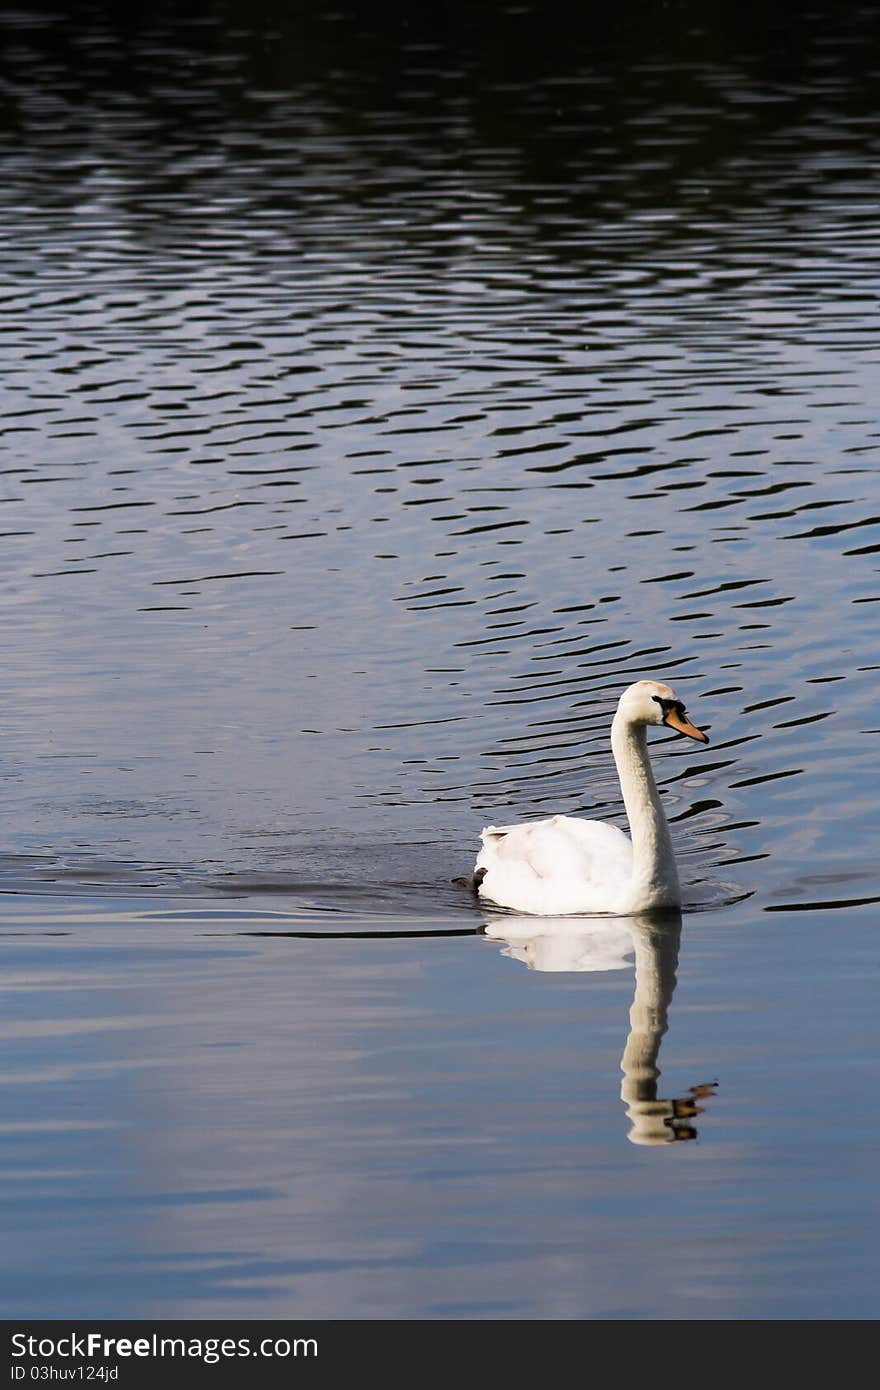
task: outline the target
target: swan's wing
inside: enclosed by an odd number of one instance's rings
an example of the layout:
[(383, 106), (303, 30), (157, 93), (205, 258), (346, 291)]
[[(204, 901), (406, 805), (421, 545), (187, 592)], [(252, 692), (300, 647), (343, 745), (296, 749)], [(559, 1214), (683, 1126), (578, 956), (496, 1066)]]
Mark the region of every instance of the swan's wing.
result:
[(545, 820), (504, 827), (486, 827), (481, 836), (483, 847), (476, 863), (526, 863), (538, 877), (549, 878), (561, 872), (573, 871), (603, 879), (612, 874), (631, 871), (632, 847), (629, 838), (620, 830), (609, 823), (572, 817), (555, 816)]
[(480, 896), (495, 903), (528, 912), (545, 914), (613, 911), (621, 888), (629, 882), (632, 869), (632, 848), (629, 839), (616, 827), (603, 822), (558, 816), (545, 820), (507, 827), (487, 827), (482, 834), (483, 844), (474, 869)]

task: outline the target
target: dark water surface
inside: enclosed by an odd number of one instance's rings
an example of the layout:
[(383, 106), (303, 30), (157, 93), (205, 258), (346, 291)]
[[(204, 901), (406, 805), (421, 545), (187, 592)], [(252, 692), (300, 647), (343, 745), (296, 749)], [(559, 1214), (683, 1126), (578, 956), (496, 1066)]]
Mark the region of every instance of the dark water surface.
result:
[[(133, 6), (123, 19), (67, 1), (0, 15), (0, 563), (4, 825), (0, 862), (0, 1164), (5, 1248), (0, 1287), (6, 1317), (873, 1318), (877, 1315), (876, 1145), (877, 829), (880, 386), (880, 9), (660, 5), (556, 24), (528, 5), (425, 14), (280, 5)], [(684, 916), (652, 923), (486, 918), (463, 889), (483, 823), (562, 811), (624, 820), (607, 732), (619, 691), (643, 674), (670, 681), (713, 739), (707, 751), (659, 735), (653, 750), (686, 887)]]

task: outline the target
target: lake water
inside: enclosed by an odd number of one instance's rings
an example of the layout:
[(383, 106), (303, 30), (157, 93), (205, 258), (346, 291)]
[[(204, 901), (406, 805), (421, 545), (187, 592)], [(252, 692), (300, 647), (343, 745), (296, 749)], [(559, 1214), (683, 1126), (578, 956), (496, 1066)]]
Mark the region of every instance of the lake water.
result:
[[(60, 3), (0, 18), (0, 572), (4, 821), (0, 861), (2, 1304), (5, 1317), (835, 1319), (877, 1316), (877, 1006), (880, 521), (880, 134), (876, 106), (879, 8), (655, 6), (555, 23), (529, 5), (443, 13), (214, 2), (183, 19), (169, 6), (134, 6), (114, 22), (100, 5)], [(654, 736), (654, 759), (686, 888), (684, 914), (653, 923), (487, 917), (464, 890), (483, 824), (563, 811), (625, 822), (607, 736), (618, 693), (644, 674), (672, 682), (712, 745)]]

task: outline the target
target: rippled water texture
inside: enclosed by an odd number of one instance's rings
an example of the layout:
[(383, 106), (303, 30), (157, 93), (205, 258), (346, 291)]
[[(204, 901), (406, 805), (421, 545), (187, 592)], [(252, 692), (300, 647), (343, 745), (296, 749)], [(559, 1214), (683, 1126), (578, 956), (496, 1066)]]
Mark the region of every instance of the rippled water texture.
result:
[[(877, 1136), (866, 1069), (876, 1063), (878, 646), (880, 587), (877, 7), (653, 5), (562, 23), (526, 6), (374, 9), (369, 18), (297, 4), (206, 4), (189, 20), (165, 5), (127, 7), (125, 18), (62, 3), (0, 15), (0, 638), (3, 656), (0, 1089), (6, 1316), (873, 1318), (877, 1235), (870, 1225)], [(607, 732), (619, 691), (642, 674), (672, 682), (712, 746), (655, 736), (654, 759), (686, 887), (683, 920), (562, 923), (482, 916), (463, 887), (483, 824), (561, 811), (624, 820)]]

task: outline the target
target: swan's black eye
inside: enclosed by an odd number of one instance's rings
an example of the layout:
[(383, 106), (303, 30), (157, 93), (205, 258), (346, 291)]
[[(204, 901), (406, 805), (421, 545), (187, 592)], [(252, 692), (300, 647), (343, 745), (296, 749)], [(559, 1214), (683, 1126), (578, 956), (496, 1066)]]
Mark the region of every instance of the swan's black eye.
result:
[(655, 695), (651, 698), (661, 706), (664, 722), (670, 713), (674, 711), (679, 717), (684, 718), (685, 714), (685, 707), (682, 701), (675, 699), (666, 698)]

